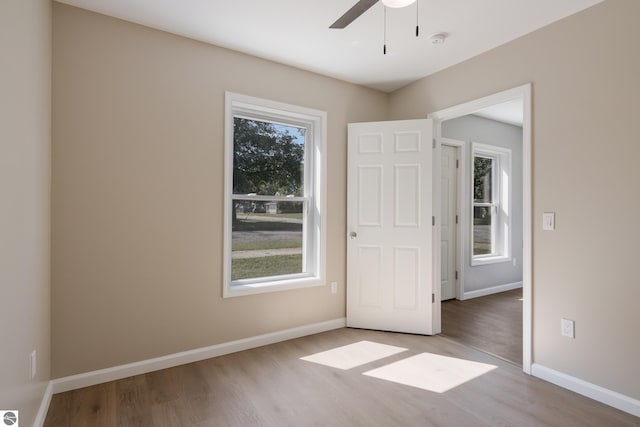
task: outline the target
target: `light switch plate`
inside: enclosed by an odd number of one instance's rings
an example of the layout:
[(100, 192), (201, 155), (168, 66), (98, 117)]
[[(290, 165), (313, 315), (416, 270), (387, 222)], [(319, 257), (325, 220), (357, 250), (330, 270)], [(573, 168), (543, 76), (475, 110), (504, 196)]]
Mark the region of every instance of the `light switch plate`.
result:
[(543, 215), (543, 230), (546, 230), (551, 231), (555, 230), (555, 213), (553, 212), (544, 212)]
[(561, 321), (561, 335), (567, 337), (571, 338), (575, 338), (574, 327), (574, 321), (569, 319), (566, 319), (562, 318)]

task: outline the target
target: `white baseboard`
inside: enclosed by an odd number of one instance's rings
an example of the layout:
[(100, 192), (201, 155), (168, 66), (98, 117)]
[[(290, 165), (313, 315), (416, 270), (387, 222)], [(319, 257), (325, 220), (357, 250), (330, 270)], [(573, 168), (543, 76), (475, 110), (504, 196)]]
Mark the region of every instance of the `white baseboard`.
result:
[(40, 406), (33, 424), (33, 427), (42, 427), (44, 424), (53, 393), (53, 386), (51, 381), (49, 381), (45, 390)]
[(595, 400), (638, 417), (640, 417), (640, 400), (635, 399), (619, 393), (599, 386), (580, 379), (546, 367), (545, 366), (533, 363), (531, 371), (532, 375)]
[(507, 291), (515, 289), (522, 288), (523, 282), (521, 281), (512, 283), (485, 288), (472, 291), (464, 292), (460, 300), (465, 300), (485, 296), (493, 294)]
[(191, 350), (127, 364), (51, 380), (54, 394), (133, 376), (211, 358), (275, 343), (344, 327), (346, 326), (346, 318), (340, 318), (329, 321), (308, 325), (215, 345)]

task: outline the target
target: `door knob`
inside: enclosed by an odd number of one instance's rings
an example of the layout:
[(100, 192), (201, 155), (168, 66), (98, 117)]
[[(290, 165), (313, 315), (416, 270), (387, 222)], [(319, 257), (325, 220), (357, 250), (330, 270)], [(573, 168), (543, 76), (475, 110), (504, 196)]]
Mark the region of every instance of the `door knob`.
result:
[(357, 238), (357, 233), (353, 231), (349, 233), (349, 235), (351, 239), (353, 239)]

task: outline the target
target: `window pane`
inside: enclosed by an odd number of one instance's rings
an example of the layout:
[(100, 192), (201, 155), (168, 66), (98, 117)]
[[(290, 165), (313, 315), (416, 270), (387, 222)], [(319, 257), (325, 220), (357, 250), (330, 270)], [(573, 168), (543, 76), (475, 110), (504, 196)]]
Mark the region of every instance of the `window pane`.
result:
[(277, 195), (282, 196), (291, 195), (304, 196), (304, 170), (305, 128), (281, 125), (263, 121), (234, 117), (234, 153), (233, 194)]
[(492, 186), (492, 180), (494, 165), (494, 160), (490, 158), (480, 157), (474, 157), (474, 201), (480, 203), (490, 203), (493, 201)]
[(474, 206), (473, 229), (473, 255), (485, 255), (493, 253), (492, 244), (492, 207), (482, 207)]
[(303, 236), (303, 222), (304, 202), (239, 200), (234, 200), (234, 207), (232, 226), (232, 280), (247, 279), (301, 273), (305, 271), (302, 260)]

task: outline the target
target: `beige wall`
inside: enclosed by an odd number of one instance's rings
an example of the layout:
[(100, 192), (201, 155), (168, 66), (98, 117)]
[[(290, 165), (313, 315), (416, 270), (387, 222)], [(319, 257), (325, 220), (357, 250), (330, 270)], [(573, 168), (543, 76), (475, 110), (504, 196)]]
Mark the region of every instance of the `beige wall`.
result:
[[(386, 94), (56, 3), (54, 7), (54, 91), (52, 243), (52, 307), (53, 377), (60, 377), (341, 317), (345, 315), (346, 134), (347, 122), (385, 119), (388, 114), (388, 98)], [(227, 90), (328, 111), (328, 280), (340, 283), (338, 295), (332, 295), (327, 286), (222, 300), (223, 120), (224, 94)]]
[[(640, 25), (640, 3), (636, 0), (609, 0), (588, 10), (406, 87), (391, 96), (391, 116), (397, 118), (423, 117), (428, 113), (528, 82), (533, 82), (533, 342), (534, 362), (638, 399), (640, 395), (639, 381), (640, 341), (637, 330), (640, 325), (638, 263), (640, 232), (639, 212), (640, 144), (637, 122), (640, 115)], [(560, 337), (560, 317), (576, 320), (576, 340)], [(541, 216), (544, 211), (556, 211), (556, 232), (541, 231)]]
[[(50, 338), (49, 235), (51, 91), (51, 2), (44, 0), (11, 0), (0, 2), (0, 51), (2, 55), (0, 70), (0, 231), (0, 409), (19, 409), (21, 425), (32, 425), (49, 378)], [(30, 352), (35, 349), (38, 355), (37, 374), (33, 381), (30, 377)]]

